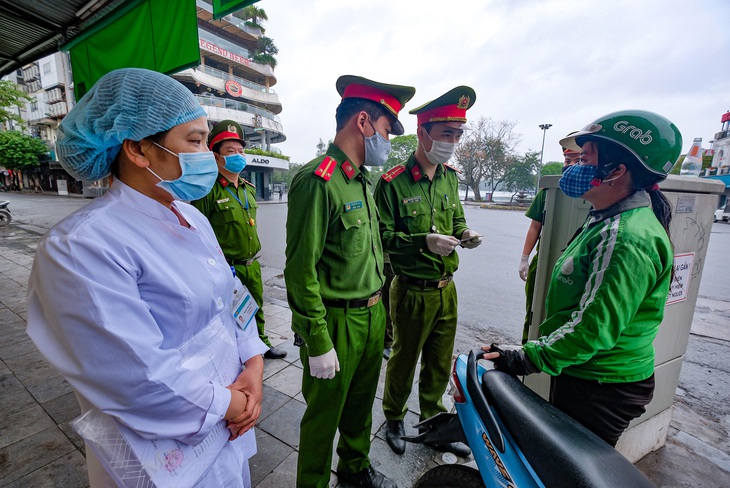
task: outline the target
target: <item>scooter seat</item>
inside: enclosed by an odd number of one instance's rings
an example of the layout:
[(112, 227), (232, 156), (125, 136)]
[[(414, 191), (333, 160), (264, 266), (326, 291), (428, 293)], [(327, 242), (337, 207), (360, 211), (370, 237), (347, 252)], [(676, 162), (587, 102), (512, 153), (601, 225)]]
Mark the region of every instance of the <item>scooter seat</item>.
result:
[(578, 487), (605, 488), (628, 487), (637, 488), (654, 486), (646, 477), (615, 449), (569, 416), (546, 401), (524, 385), (515, 377), (496, 370), (491, 370), (482, 375), (482, 390), (509, 433), (535, 472), (546, 487)]

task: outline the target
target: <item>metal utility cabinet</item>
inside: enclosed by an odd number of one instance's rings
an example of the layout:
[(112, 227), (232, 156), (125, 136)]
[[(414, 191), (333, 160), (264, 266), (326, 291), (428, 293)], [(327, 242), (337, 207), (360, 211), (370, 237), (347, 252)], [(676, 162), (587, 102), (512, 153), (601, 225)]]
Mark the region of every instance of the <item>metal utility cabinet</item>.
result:
[[(655, 341), (655, 371), (656, 387), (653, 399), (644, 415), (633, 421), (618, 442), (617, 449), (633, 463), (666, 443), (674, 398), (684, 354), (686, 350), (712, 225), (720, 194), (724, 193), (724, 185), (720, 182), (692, 177), (671, 176), (659, 185), (673, 206), (673, 217), (670, 232), (674, 250), (675, 275), (667, 301), (664, 318)], [(539, 326), (545, 317), (544, 305), (553, 266), (575, 232), (585, 221), (590, 205), (586, 200), (568, 198), (558, 187), (559, 176), (546, 176), (540, 179), (540, 187), (547, 191), (544, 223), (540, 240), (536, 283), (533, 299), (532, 316), (528, 336), (531, 340), (537, 338)], [(549, 375), (541, 374), (527, 377), (524, 383), (547, 399), (549, 389)]]

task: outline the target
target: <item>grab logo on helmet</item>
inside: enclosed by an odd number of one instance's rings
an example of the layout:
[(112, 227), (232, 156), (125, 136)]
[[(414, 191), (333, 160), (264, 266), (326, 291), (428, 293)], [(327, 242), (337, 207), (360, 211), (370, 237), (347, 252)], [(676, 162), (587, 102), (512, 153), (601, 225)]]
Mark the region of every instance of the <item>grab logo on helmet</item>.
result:
[(617, 131), (626, 135), (627, 131), (629, 136), (644, 145), (649, 145), (652, 141), (651, 130), (647, 130), (645, 133), (637, 127), (632, 125), (628, 125), (630, 122), (622, 120), (615, 123), (616, 124), (612, 127)]

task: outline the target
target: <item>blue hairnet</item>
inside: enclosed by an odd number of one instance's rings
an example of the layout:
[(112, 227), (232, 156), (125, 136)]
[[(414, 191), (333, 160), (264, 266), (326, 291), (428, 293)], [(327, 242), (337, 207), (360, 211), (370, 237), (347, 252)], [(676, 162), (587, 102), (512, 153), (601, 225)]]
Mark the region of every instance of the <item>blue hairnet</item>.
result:
[(74, 178), (88, 181), (101, 179), (109, 175), (112, 163), (119, 152), (123, 141), (127, 139), (138, 141), (155, 134), (207, 115), (191, 91), (167, 75), (145, 69), (125, 68), (106, 73), (79, 101), (60, 124), (57, 151), (61, 165)]

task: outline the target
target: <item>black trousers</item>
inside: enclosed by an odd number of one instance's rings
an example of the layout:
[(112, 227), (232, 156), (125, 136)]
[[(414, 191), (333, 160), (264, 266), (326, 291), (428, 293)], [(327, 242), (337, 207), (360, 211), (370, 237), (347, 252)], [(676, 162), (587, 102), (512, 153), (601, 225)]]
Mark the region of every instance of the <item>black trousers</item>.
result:
[(652, 399), (655, 386), (655, 380), (654, 375), (645, 380), (628, 383), (603, 383), (593, 380), (586, 380), (562, 374), (551, 379), (550, 402), (558, 408), (583, 425), (612, 446), (616, 445), (617, 441), (632, 419), (637, 418), (645, 412), (645, 407)]

